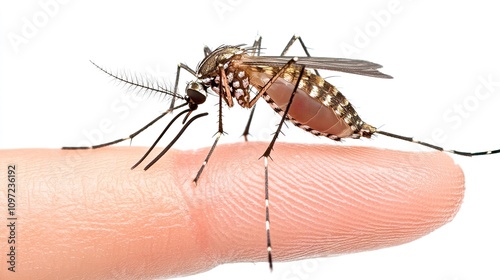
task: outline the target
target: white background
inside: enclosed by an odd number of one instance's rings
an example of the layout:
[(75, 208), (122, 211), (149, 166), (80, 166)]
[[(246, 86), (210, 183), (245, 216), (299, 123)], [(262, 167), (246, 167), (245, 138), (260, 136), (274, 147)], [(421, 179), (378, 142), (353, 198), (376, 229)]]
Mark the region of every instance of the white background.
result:
[[(315, 56), (349, 57), (370, 60), (384, 65), (383, 71), (394, 76), (393, 81), (338, 73), (323, 73), (349, 98), (365, 121), (389, 131), (428, 140), (440, 145), (468, 151), (499, 148), (500, 86), (495, 84), (487, 91), (481, 80), (500, 81), (500, 43), (498, 29), (500, 22), (495, 1), (477, 1), (464, 4), (451, 1), (340, 1), (253, 1), (231, 0), (187, 1), (39, 1), (0, 1), (0, 148), (57, 147), (82, 143), (90, 131), (98, 131), (101, 122), (109, 122), (113, 128), (100, 132), (105, 142), (128, 135), (167, 108), (168, 103), (156, 97), (135, 95), (110, 80), (89, 63), (90, 59), (110, 69), (148, 74), (173, 85), (177, 63), (184, 62), (194, 68), (202, 58), (204, 45), (214, 48), (223, 44), (251, 44), (257, 35), (262, 35), (266, 54), (277, 56), (293, 34), (301, 35)], [(392, 248), (338, 257), (276, 264), (275, 273), (269, 274), (266, 264), (228, 264), (186, 279), (317, 279), (426, 279), (431, 280), (500, 279), (499, 263), (500, 187), (496, 176), (500, 157), (461, 158), (454, 156), (465, 172), (467, 188), (464, 204), (455, 220), (431, 234), (412, 243)], [(210, 95), (210, 102), (200, 108), (211, 115), (199, 121), (183, 137), (176, 147), (185, 149), (209, 146), (217, 129), (215, 99)], [(267, 141), (278, 119), (264, 102), (259, 102), (252, 132), (254, 140)], [(224, 112), (227, 135), (223, 142), (243, 141), (240, 137), (248, 112), (236, 107)], [(343, 144), (376, 146), (401, 149), (421, 149), (409, 143), (400, 143), (381, 136), (373, 140), (349, 140)], [(291, 126), (278, 141), (338, 143), (313, 136)], [(133, 140), (133, 145), (149, 145), (168, 120)], [(447, 140), (431, 138), (435, 130), (442, 130)], [(190, 77), (186, 73), (182, 78), (182, 86)], [(297, 47), (290, 54), (302, 55)]]

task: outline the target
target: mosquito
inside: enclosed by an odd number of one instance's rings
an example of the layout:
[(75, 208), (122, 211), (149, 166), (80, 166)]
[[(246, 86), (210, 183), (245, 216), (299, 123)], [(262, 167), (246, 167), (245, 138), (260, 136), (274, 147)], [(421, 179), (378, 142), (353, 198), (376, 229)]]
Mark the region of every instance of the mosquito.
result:
[[(178, 64), (174, 89), (170, 91), (158, 83), (135, 77), (113, 73), (95, 64), (94, 65), (109, 76), (133, 88), (149, 92), (164, 94), (172, 98), (169, 109), (140, 129), (127, 137), (89, 147), (63, 147), (63, 149), (96, 149), (132, 139), (169, 113), (186, 106), (187, 108), (174, 116), (156, 140), (139, 161), (131, 167), (133, 169), (143, 162), (174, 122), (185, 114), (182, 127), (174, 138), (156, 157), (145, 166), (144, 170), (150, 169), (174, 144), (193, 121), (209, 114), (203, 113), (191, 116), (206, 100), (208, 91), (219, 96), (218, 111), (218, 129), (213, 143), (193, 181), (197, 184), (220, 138), (224, 134), (222, 115), (223, 103), (232, 108), (235, 103), (244, 108), (252, 109), (243, 134), (246, 142), (257, 101), (262, 97), (281, 118), (273, 137), (263, 154), (265, 182), (264, 190), (265, 200), (265, 227), (267, 239), (267, 258), (271, 272), (273, 267), (270, 224), (269, 181), (268, 161), (271, 157), (271, 152), (286, 120), (302, 129), (318, 136), (323, 136), (339, 142), (343, 138), (369, 138), (375, 134), (379, 134), (428, 147), (436, 150), (464, 156), (476, 156), (500, 153), (500, 149), (480, 152), (465, 152), (447, 149), (408, 137), (383, 131), (363, 121), (350, 103), (337, 88), (320, 76), (317, 70), (327, 70), (372, 77), (389, 79), (393, 77), (379, 71), (381, 65), (363, 60), (340, 58), (312, 57), (301, 37), (293, 35), (279, 56), (260, 56), (262, 38), (258, 37), (252, 46), (238, 45), (224, 45), (212, 50), (204, 48), (205, 57), (194, 70), (182, 63)], [(185, 95), (178, 94), (179, 80), (182, 69), (196, 78), (186, 85)], [(299, 57), (285, 56), (291, 46), (298, 41), (306, 56)], [(177, 100), (184, 100), (180, 105), (175, 105)]]

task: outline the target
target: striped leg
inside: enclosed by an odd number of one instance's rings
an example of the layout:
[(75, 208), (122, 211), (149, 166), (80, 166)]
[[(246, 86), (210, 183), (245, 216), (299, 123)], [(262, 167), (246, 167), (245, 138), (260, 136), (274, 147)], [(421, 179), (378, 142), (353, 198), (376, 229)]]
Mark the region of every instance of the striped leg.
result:
[(220, 138), (224, 133), (222, 119), (222, 106), (223, 98), (227, 102), (229, 106), (232, 106), (232, 99), (229, 88), (227, 80), (223, 66), (219, 66), (220, 84), (219, 103), (219, 112), (218, 127), (218, 131), (216, 134), (216, 138), (211, 148), (197, 174), (193, 181), (196, 185), (199, 180), (201, 175), (211, 156)]
[[(268, 158), (271, 158), (270, 154), (280, 132), (292, 103), (297, 90), (303, 75), (305, 71), (305, 67), (302, 67), (296, 84), (290, 97), (290, 99), (285, 110), (277, 129), (268, 147), (264, 153), (261, 157), (264, 157), (265, 184), (265, 197), (266, 219), (267, 247), (269, 267), (272, 272), (273, 267), (272, 260), (272, 251), (270, 229), (270, 219), (269, 210), (270, 206), (269, 199), (269, 177)], [(288, 67), (288, 63), (284, 68)]]
[(477, 152), (467, 152), (452, 150), (448, 150), (438, 146), (425, 142), (414, 139), (412, 137), (408, 137), (395, 134), (383, 131), (377, 130), (375, 130), (374, 133), (382, 134), (383, 135), (405, 141), (414, 143), (434, 149), (440, 151), (446, 152), (463, 156), (477, 156), (493, 154), (500, 153), (500, 149), (492, 150)]
[[(285, 56), (293, 44), (298, 40), (303, 50), (307, 57), (311, 57), (310, 53), (309, 53), (305, 44), (300, 36), (293, 35), (292, 37), (287, 44), (280, 55)], [(250, 126), (254, 114), (255, 108), (256, 103), (252, 108), (251, 111), (249, 118), (245, 127), (245, 129), (242, 135), (244, 137), (245, 141), (248, 141), (248, 138)], [(260, 56), (262, 38), (260, 35), (254, 42), (253, 46), (252, 47), (252, 55)], [(320, 76), (318, 70), (314, 69), (316, 76)]]
[[(246, 125), (243, 133), (242, 134), (243, 138), (244, 137), (245, 142), (248, 141), (248, 138), (250, 127), (253, 117), (256, 107), (256, 103), (252, 108)], [(257, 37), (253, 44), (251, 54), (256, 56), (260, 56), (261, 47), (262, 37), (260, 36), (258, 37)]]

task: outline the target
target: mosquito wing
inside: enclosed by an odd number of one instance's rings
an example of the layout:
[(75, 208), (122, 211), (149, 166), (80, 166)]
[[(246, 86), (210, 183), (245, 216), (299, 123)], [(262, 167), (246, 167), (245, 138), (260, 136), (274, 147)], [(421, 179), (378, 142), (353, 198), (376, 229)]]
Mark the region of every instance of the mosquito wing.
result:
[[(350, 59), (344, 58), (311, 57), (299, 57), (295, 65), (304, 66), (307, 68), (337, 71), (342, 72), (380, 78), (391, 78), (393, 77), (377, 70), (383, 66), (378, 64), (363, 60)], [(293, 58), (292, 56), (244, 56), (241, 60), (242, 64), (250, 66), (283, 66)]]

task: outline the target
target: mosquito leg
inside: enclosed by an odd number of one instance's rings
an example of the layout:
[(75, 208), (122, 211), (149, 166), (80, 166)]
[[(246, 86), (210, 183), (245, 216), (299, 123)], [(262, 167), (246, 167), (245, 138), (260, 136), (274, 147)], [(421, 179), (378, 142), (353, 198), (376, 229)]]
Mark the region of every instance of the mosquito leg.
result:
[(250, 135), (250, 132), (249, 132), (252, 119), (256, 108), (256, 103), (252, 108), (246, 125), (244, 131), (242, 135), (244, 138), (245, 142), (249, 141), (248, 140), (248, 135)]
[[(293, 35), (283, 50), (280, 56), (285, 56), (288, 51), (298, 38), (300, 38), (299, 36)], [(307, 51), (306, 50), (306, 55), (309, 56), (307, 53)]]
[(263, 37), (259, 36), (254, 40), (254, 42), (252, 46), (251, 51), (250, 53), (254, 56), (260, 56), (261, 48), (262, 38)]
[(226, 74), (225, 75), (225, 70), (223, 65), (219, 65), (218, 67), (220, 80), (219, 91), (219, 95), (223, 97), (228, 106), (231, 107), (233, 106), (233, 101)]
[[(180, 74), (181, 69), (183, 69), (190, 73), (191, 74), (196, 77), (196, 72), (193, 70), (188, 66), (182, 63), (179, 63), (177, 67), (176, 77), (175, 81), (174, 92), (176, 94), (178, 94), (178, 89)], [(170, 110), (172, 110), (174, 108), (175, 104), (175, 95), (172, 99), (170, 106)]]
[[(193, 181), (196, 185), (200, 178), (202, 173), (210, 158), (222, 134), (223, 135), (224, 134), (222, 120), (222, 100), (223, 100), (222, 96), (224, 95), (225, 87), (221, 84), (220, 89), (219, 96), (219, 106), (218, 127), (218, 131), (216, 134), (216, 138), (210, 150), (196, 175), (195, 179)], [(222, 72), (224, 72), (224, 70), (222, 67)], [(222, 84), (222, 79), (221, 77), (221, 82)]]
[(500, 153), (500, 149), (486, 151), (476, 152), (467, 152), (452, 150), (447, 150), (441, 147), (428, 143), (417, 140), (411, 137), (408, 137), (395, 134), (383, 131), (377, 130), (374, 133), (382, 134), (383, 135), (405, 141), (414, 143), (434, 149), (440, 151), (446, 152), (463, 156), (476, 156), (493, 154)]
[(287, 68), (296, 63), (298, 59), (297, 57), (294, 57), (277, 72), (264, 86), (258, 93), (249, 103), (249, 107), (253, 107), (257, 101), (272, 85), (278, 78), (280, 78)]
[(302, 65), (298, 79), (291, 95), (288, 103), (286, 108), (283, 113), (283, 115), (276, 131), (268, 147), (264, 153), (261, 157), (264, 157), (265, 184), (265, 197), (266, 219), (267, 247), (268, 255), (268, 260), (271, 272), (273, 268), (272, 261), (272, 251), (270, 231), (269, 201), (269, 177), (268, 158), (271, 158), (270, 154), (277, 139), (284, 123), (287, 118), (288, 111), (289, 111), (295, 95), (303, 75), (305, 71), (305, 67)]
[(119, 143), (127, 140), (131, 140), (136, 136), (148, 128), (156, 122), (172, 111), (187, 105), (189, 103), (185, 103), (178, 106), (168, 110), (164, 112), (137, 131), (133, 133), (127, 137), (119, 139), (105, 143), (87, 147), (62, 147), (62, 149), (70, 150), (87, 149), (95, 149), (104, 147)]
[[(281, 54), (281, 56), (285, 56), (286, 54), (294, 43), (298, 40), (307, 57), (311, 57), (310, 52), (309, 54), (308, 50), (301, 37), (296, 35), (293, 35), (291, 39), (290, 39), (288, 43), (285, 47)], [(320, 76), (318, 71), (315, 68), (314, 70), (316, 75), (319, 76)]]
[[(256, 106), (256, 103), (252, 108), (246, 125), (244, 131), (242, 135), (246, 143), (248, 140), (248, 135), (250, 134), (249, 129), (250, 131), (250, 126), (252, 121)], [(251, 54), (256, 56), (260, 56), (261, 47), (262, 37), (260, 36), (258, 36), (255, 40), (252, 47), (252, 51)]]
[(294, 34), (287, 44), (281, 54), (281, 56), (285, 56), (286, 54), (294, 43), (298, 40), (302, 47), (307, 57), (311, 57), (301, 37)]
[(290, 99), (284, 112), (280, 122), (276, 131), (268, 147), (262, 156), (263, 157), (270, 157), (271, 152), (280, 132), (285, 120), (287, 119), (287, 115), (292, 103), (293, 99), (295, 95), (301, 80), (304, 72), (305, 72), (305, 67), (303, 66), (302, 65), (301, 69), (297, 82), (292, 93), (290, 97)]
[(269, 188), (268, 181), (269, 183), (268, 176), (268, 156), (264, 157), (265, 180), (265, 198), (266, 226), (267, 248), (268, 256), (268, 260), (270, 271), (273, 271), (272, 252), (271, 238), (270, 231), (270, 225), (269, 204)]

